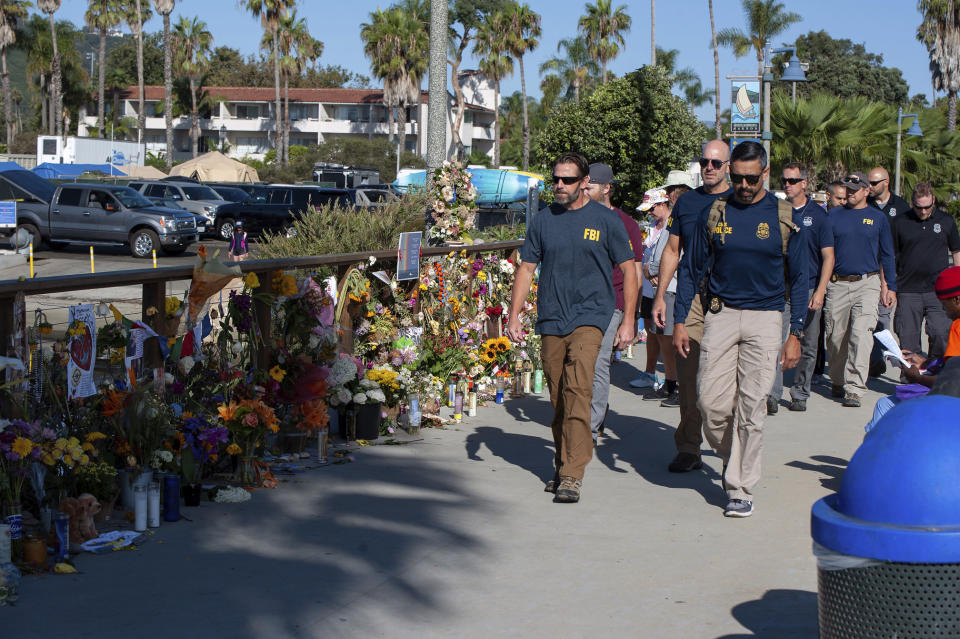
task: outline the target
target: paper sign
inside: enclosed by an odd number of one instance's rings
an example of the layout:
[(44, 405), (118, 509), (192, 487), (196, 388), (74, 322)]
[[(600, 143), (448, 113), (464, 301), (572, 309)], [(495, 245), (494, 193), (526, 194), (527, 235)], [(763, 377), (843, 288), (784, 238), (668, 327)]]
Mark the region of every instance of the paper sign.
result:
[(16, 202), (12, 201), (0, 201), (0, 228), (16, 228)]
[(70, 398), (82, 398), (96, 394), (96, 387), (93, 374), (96, 354), (96, 328), (93, 304), (69, 306), (68, 321), (70, 326), (74, 327), (75, 321), (77, 333), (71, 337), (68, 346), (68, 393)]
[(913, 365), (903, 357), (902, 352), (893, 335), (889, 330), (884, 329), (873, 334), (875, 338), (884, 349), (883, 356), (893, 361), (893, 363), (909, 368)]
[(421, 250), (422, 232), (405, 232), (400, 234), (398, 256), (397, 281), (414, 280), (419, 278), (420, 250)]

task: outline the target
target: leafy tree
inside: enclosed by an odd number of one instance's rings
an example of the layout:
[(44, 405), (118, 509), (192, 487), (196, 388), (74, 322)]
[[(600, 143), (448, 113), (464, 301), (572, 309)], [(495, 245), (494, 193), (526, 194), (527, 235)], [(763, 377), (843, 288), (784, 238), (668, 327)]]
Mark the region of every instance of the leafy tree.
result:
[(9, 72), (7, 66), (7, 50), (13, 46), (16, 40), (16, 28), (18, 20), (27, 16), (27, 9), (31, 4), (26, 0), (0, 0), (0, 75), (4, 105), (4, 114), (6, 129), (6, 141), (9, 147), (12, 143), (14, 135), (14, 93), (10, 85)]
[(494, 148), (494, 166), (500, 166), (500, 113), (497, 107), (500, 103), (500, 80), (513, 72), (513, 60), (507, 53), (505, 31), (506, 33), (505, 17), (501, 12), (486, 16), (478, 31), (473, 53), (481, 59), (477, 67), (481, 74), (493, 82), (495, 95), (494, 100), (494, 107), (495, 111), (494, 120), (495, 141)]
[(624, 34), (630, 31), (632, 21), (626, 10), (626, 6), (622, 5), (614, 9), (611, 0), (596, 0), (595, 4), (586, 4), (585, 8), (586, 14), (581, 17), (578, 22), (578, 27), (585, 38), (591, 56), (602, 68), (602, 83), (606, 85), (608, 78), (607, 63), (618, 55), (621, 47), (625, 46)]
[(702, 132), (701, 126), (682, 100), (671, 93), (671, 82), (665, 70), (658, 66), (645, 66), (599, 88), (578, 103), (570, 102), (562, 103), (552, 112), (548, 126), (538, 134), (534, 152), (537, 163), (547, 167), (562, 151), (573, 150), (584, 153), (590, 161), (608, 163), (622, 182), (615, 192), (616, 202), (635, 206), (641, 201), (644, 191), (663, 182), (669, 170), (681, 168), (699, 152)]
[(801, 21), (802, 17), (798, 14), (786, 11), (784, 3), (777, 0), (742, 0), (742, 5), (747, 21), (748, 32), (744, 33), (740, 28), (730, 28), (721, 30), (716, 37), (719, 44), (730, 47), (738, 59), (754, 49), (758, 64), (758, 77), (763, 75), (764, 46), (776, 36), (782, 33), (793, 24)]
[(322, 54), (323, 43), (315, 39), (310, 35), (305, 19), (297, 16), (295, 9), (281, 20), (280, 27), (276, 35), (280, 38), (281, 69), (284, 85), (283, 140), (282, 147), (284, 151), (283, 165), (288, 163), (290, 158), (289, 139), (290, 124), (289, 107), (289, 92), (291, 76), (297, 77)]
[[(267, 163), (255, 165), (262, 180), (269, 182), (290, 182), (312, 180), (313, 163), (324, 162), (348, 165), (373, 167), (379, 169), (382, 182), (387, 183), (392, 182), (396, 177), (396, 146), (384, 139), (367, 140), (362, 138), (329, 138), (321, 144), (303, 147), (294, 153), (295, 147), (291, 147), (291, 160), (287, 167)], [(403, 151), (400, 158), (402, 167), (425, 168), (425, 163), (421, 157), (413, 153)], [(243, 160), (251, 165), (255, 163)]]
[(526, 87), (523, 60), (523, 56), (537, 47), (539, 43), (538, 39), (541, 34), (541, 16), (530, 9), (528, 5), (513, 1), (503, 9), (504, 21), (507, 28), (506, 35), (506, 47), (511, 56), (518, 61), (521, 80), (521, 92), (524, 97), (522, 105), (523, 109), (523, 142), (522, 169), (526, 171), (529, 167), (530, 143), (530, 129), (529, 116), (526, 99)]
[[(823, 30), (804, 34), (796, 39), (797, 55), (802, 61), (810, 64), (806, 72), (807, 82), (798, 84), (797, 91), (799, 97), (807, 97), (820, 93), (846, 98), (859, 96), (871, 101), (877, 101), (900, 106), (906, 104), (908, 96), (908, 86), (899, 69), (883, 66), (883, 55), (869, 53), (862, 44), (856, 44), (848, 39), (835, 39)], [(779, 54), (773, 61), (777, 78), (783, 71), (788, 57)]]
[(574, 101), (579, 102), (582, 89), (592, 88), (600, 71), (599, 67), (589, 54), (587, 43), (582, 35), (575, 38), (561, 39), (558, 43), (557, 52), (563, 56), (558, 55), (542, 63), (540, 67), (540, 73), (553, 72), (562, 85), (566, 87), (566, 98), (573, 97)]
[(108, 30), (120, 24), (123, 20), (123, 15), (118, 0), (88, 0), (89, 4), (85, 16), (86, 23), (92, 28), (97, 30), (99, 38), (98, 71), (98, 88), (97, 93), (98, 97), (97, 126), (98, 136), (102, 137), (104, 131), (106, 59), (106, 42)]
[[(111, 48), (107, 56), (107, 66), (112, 73), (116, 73), (123, 78), (120, 84), (124, 88), (138, 84), (137, 71), (137, 44), (134, 38), (124, 38), (117, 44)], [(163, 36), (161, 32), (156, 34), (145, 34), (143, 46), (144, 62), (144, 85), (162, 85), (164, 81), (163, 62)]]
[(178, 72), (187, 78), (190, 87), (191, 117), (191, 125), (190, 129), (192, 157), (198, 157), (198, 144), (200, 132), (196, 88), (197, 82), (204, 75), (208, 62), (208, 56), (213, 38), (205, 22), (199, 20), (195, 17), (191, 19), (182, 16), (174, 28), (174, 39), (177, 51), (176, 64)]
[(957, 97), (960, 90), (960, 4), (954, 0), (919, 0), (918, 7), (923, 16), (923, 20), (917, 31), (916, 38), (924, 44), (929, 52), (933, 89), (946, 91), (948, 95), (948, 107), (947, 124), (950, 131), (955, 130), (957, 118)]

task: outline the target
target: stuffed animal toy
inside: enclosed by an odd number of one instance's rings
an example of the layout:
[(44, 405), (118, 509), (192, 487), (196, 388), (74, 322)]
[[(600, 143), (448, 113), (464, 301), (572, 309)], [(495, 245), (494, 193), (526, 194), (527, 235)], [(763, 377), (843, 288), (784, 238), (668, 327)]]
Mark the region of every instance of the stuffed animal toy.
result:
[(94, 515), (99, 512), (101, 507), (96, 497), (89, 493), (85, 493), (76, 498), (67, 498), (62, 501), (60, 507), (60, 512), (66, 513), (70, 518), (69, 528), (70, 532), (69, 538), (71, 543), (81, 544), (98, 536), (94, 523)]

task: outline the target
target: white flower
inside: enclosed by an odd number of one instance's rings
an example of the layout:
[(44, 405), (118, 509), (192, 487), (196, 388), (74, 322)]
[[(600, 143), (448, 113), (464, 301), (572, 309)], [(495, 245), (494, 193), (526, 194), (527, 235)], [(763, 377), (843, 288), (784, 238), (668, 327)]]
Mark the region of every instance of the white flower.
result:
[(367, 394), (361, 392), (353, 395), (352, 399), (353, 403), (358, 404), (365, 404), (367, 401)]
[(311, 350), (316, 350), (320, 343), (320, 336), (313, 334), (311, 334), (308, 340), (308, 345)]
[(369, 379), (365, 378), (360, 380), (359, 384), (362, 389), (367, 390), (371, 389), (380, 388), (376, 381)]
[(373, 402), (384, 403), (386, 400), (385, 395), (382, 390), (378, 389), (367, 391), (366, 396)]
[(234, 342), (231, 347), (231, 351), (235, 354), (239, 354), (242, 350), (242, 346), (240, 342)]
[(167, 372), (165, 373), (164, 374), (164, 380), (165, 384), (171, 384), (173, 383), (175, 378), (174, 377), (171, 373)]
[(179, 363), (179, 367), (181, 371), (185, 374), (189, 374), (191, 370), (194, 366), (196, 362), (192, 356), (187, 356), (180, 359)]
[(218, 503), (238, 503), (247, 501), (251, 499), (251, 493), (243, 488), (237, 487), (226, 487), (218, 490), (216, 495), (214, 501)]
[(376, 257), (371, 255), (368, 259), (369, 261), (370, 266), (372, 266), (374, 265), (376, 261)]
[(346, 389), (340, 388), (337, 392), (336, 396), (337, 404), (345, 404), (349, 403), (352, 399), (352, 395), (350, 391)]
[(499, 266), (502, 273), (509, 275), (512, 275), (514, 272), (514, 267), (508, 260), (502, 259), (499, 262)]

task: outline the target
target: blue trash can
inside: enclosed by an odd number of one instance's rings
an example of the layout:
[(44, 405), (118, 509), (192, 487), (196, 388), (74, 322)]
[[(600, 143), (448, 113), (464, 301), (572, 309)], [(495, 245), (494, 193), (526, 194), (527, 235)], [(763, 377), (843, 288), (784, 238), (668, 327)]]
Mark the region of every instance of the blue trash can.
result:
[(870, 431), (848, 464), (839, 492), (817, 501), (812, 508), (811, 531), (818, 557), (818, 605), (821, 638), (960, 637), (960, 399), (946, 396), (928, 396), (897, 405)]

